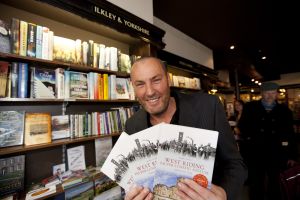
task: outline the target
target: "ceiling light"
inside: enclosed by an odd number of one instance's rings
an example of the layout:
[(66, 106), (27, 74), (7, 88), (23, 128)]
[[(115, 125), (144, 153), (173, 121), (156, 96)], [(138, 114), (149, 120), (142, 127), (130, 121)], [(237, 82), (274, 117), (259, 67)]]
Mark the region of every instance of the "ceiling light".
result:
[(261, 85), (261, 82), (259, 82), (258, 85)]
[(258, 81), (255, 81), (256, 84), (258, 84)]
[(264, 55), (261, 59), (265, 60), (267, 57), (265, 56)]
[(235, 49), (235, 47), (236, 46), (232, 45), (230, 47), (231, 50)]
[(254, 80), (256, 79), (251, 79), (252, 82), (256, 81)]
[(252, 94), (254, 91), (254, 89), (251, 89)]

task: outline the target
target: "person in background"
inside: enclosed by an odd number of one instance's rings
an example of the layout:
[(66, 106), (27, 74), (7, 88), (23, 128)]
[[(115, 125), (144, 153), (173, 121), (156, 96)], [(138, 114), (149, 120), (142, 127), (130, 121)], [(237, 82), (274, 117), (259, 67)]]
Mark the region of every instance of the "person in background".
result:
[(267, 82), (261, 84), (261, 91), (262, 99), (258, 101), (253, 101), (245, 104), (238, 126), (239, 126), (241, 132), (241, 136), (246, 144), (248, 149), (248, 157), (246, 162), (249, 170), (249, 186), (250, 198), (251, 200), (270, 199), (275, 200), (280, 198), (280, 187), (279, 178), (280, 172), (295, 164), (297, 154), (295, 140), (295, 136), (293, 130), (293, 120), (292, 113), (288, 107), (277, 102), (278, 90), (279, 86), (275, 83), (271, 82)]
[[(175, 93), (171, 93), (170, 88), (170, 81), (166, 67), (161, 60), (154, 57), (145, 57), (136, 61), (133, 65), (131, 71), (131, 79), (136, 97), (143, 108), (126, 121), (125, 133), (132, 134), (162, 122), (186, 126), (206, 129), (218, 131), (219, 135), (212, 184), (211, 189), (204, 188), (194, 181), (190, 179), (186, 179), (182, 182), (178, 183), (176, 193), (180, 199), (189, 199), (194, 200), (199, 199), (221, 200), (230, 199), (236, 199), (247, 176), (247, 169), (236, 147), (234, 139), (229, 125), (227, 121), (224, 109), (217, 97), (200, 92), (192, 94)], [(148, 188), (144, 188), (140, 186), (135, 186), (126, 193), (125, 200), (153, 199), (153, 195)]]

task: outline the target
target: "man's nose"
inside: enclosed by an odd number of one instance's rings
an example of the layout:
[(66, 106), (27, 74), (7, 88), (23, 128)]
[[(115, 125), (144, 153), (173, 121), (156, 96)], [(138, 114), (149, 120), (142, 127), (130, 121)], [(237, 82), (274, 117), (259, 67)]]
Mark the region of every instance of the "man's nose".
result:
[(155, 92), (155, 91), (151, 84), (150, 84), (146, 86), (146, 95), (149, 96), (153, 95)]

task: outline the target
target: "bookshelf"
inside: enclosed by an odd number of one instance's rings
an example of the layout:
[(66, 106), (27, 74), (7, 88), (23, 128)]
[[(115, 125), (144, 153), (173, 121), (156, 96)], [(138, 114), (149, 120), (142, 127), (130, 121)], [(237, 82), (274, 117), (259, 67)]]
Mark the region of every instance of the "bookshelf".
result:
[[(67, 38), (74, 40), (79, 39), (83, 41), (87, 41), (92, 40), (98, 43), (102, 43), (108, 46), (115, 47), (122, 52), (129, 55), (142, 56), (156, 56), (158, 50), (163, 48), (165, 44), (161, 41), (165, 32), (149, 23), (122, 9), (106, 1), (82, 0), (75, 1), (69, 0), (26, 0), (22, 1), (14, 0), (3, 0), (0, 4), (1, 19), (8, 22), (15, 18), (43, 26), (47, 27), (53, 31), (55, 35)], [(53, 141), (49, 143), (27, 146), (24, 145), (0, 148), (0, 158), (5, 158), (17, 155), (25, 155), (25, 191), (31, 185), (52, 174), (52, 166), (63, 162), (66, 155), (65, 149), (79, 145), (85, 145), (86, 166), (95, 165), (95, 139), (105, 137), (113, 137), (113, 139), (119, 136), (119, 132), (113, 132), (112, 134), (100, 136), (89, 136), (71, 139), (62, 139)], [(117, 107), (129, 107), (139, 104), (134, 100), (119, 100), (67, 99), (52, 99), (48, 98), (44, 99), (24, 98), (0, 98), (0, 111), (6, 111), (47, 112), (52, 115), (71, 114), (90, 112), (103, 112), (111, 110)], [(78, 72), (94, 72), (102, 74), (116, 75), (116, 77), (129, 78), (129, 74), (127, 73), (96, 68), (84, 65), (54, 60), (48, 60), (18, 55), (10, 53), (0, 53), (0, 60), (8, 62), (23, 62), (34, 67), (52, 69), (61, 68)]]
[(190, 78), (194, 77), (200, 79), (200, 89), (196, 88), (191, 88), (176, 86), (175, 86), (170, 87), (174, 90), (179, 90), (185, 92), (198, 92), (202, 90), (203, 91), (208, 92), (210, 89), (212, 82), (218, 80), (217, 73), (217, 71), (213, 70), (184, 58), (163, 50), (159, 50), (157, 53), (158, 58), (159, 58), (166, 63), (168, 71), (174, 75), (179, 76)]

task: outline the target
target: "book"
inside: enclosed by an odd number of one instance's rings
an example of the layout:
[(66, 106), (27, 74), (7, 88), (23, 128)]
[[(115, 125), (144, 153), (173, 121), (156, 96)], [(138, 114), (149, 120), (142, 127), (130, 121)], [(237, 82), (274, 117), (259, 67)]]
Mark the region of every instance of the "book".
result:
[(37, 28), (36, 24), (30, 23), (28, 23), (27, 41), (27, 56), (32, 57), (36, 57), (36, 40), (37, 32)]
[[(86, 73), (71, 71), (69, 71), (69, 98), (82, 99), (87, 99), (88, 97), (88, 80), (87, 75)], [(67, 81), (66, 82), (67, 84)]]
[(62, 68), (56, 68), (55, 71), (56, 80), (55, 78), (56, 81), (55, 86), (56, 94), (56, 98), (61, 99), (63, 99), (65, 96), (65, 84), (64, 69)]
[(51, 115), (48, 113), (26, 113), (25, 118), (25, 131), (24, 136), (25, 134), (25, 139), (24, 144), (27, 145), (34, 145), (44, 143), (50, 143), (51, 141)]
[(62, 37), (56, 36), (54, 36), (53, 51), (53, 59), (56, 60), (66, 62), (74, 63), (76, 62), (75, 53), (75, 40), (70, 39)]
[(24, 182), (25, 162), (25, 155), (20, 155), (16, 156), (13, 156), (5, 158), (1, 158), (0, 161), (1, 176), (0, 177), (0, 196), (11, 193), (20, 191), (24, 189)]
[(6, 147), (11, 146), (22, 145), (23, 144), (24, 128), (24, 118), (25, 114), (24, 111), (0, 111), (0, 147)]
[(129, 99), (128, 82), (129, 81), (125, 78), (116, 78), (116, 89), (115, 87), (116, 94), (116, 98), (119, 99)]
[(11, 65), (11, 98), (17, 98), (18, 96), (18, 63), (16, 62), (12, 62)]
[(68, 148), (67, 151), (68, 169), (71, 170), (82, 170), (86, 169), (85, 158), (85, 150), (83, 145), (81, 145), (76, 147), (70, 148)]
[(134, 184), (133, 175), (129, 173), (129, 169), (127, 157), (132, 157), (131, 153), (130, 153), (132, 149), (127, 147), (131, 147), (131, 143), (130, 142), (129, 137), (126, 132), (122, 132), (122, 133), (108, 156), (100, 170), (107, 176), (111, 179), (116, 182), (123, 188), (127, 191)]
[(60, 139), (65, 138), (69, 138), (70, 136), (69, 116), (70, 115), (58, 115), (56, 116), (52, 116), (52, 140)]
[(10, 39), (11, 45), (11, 53), (19, 55), (20, 45), (20, 20), (16, 18), (12, 18), (11, 23), (11, 35)]
[(133, 184), (140, 185), (148, 188), (154, 193), (155, 199), (179, 199), (175, 194), (177, 183), (184, 178), (192, 179), (204, 187), (210, 188), (213, 172), (218, 136), (218, 132), (214, 131), (177, 125), (161, 123), (129, 136), (123, 132), (100, 170), (110, 178), (116, 182), (127, 191)]
[(55, 70), (51, 69), (45, 69), (41, 68), (33, 67), (33, 80), (34, 78), (33, 85), (33, 97), (36, 98), (55, 98), (56, 94), (55, 90), (56, 86), (56, 74)]
[(37, 25), (36, 28), (36, 58), (42, 59), (42, 50), (43, 46), (42, 48), (43, 38), (43, 27), (39, 25)]
[(28, 96), (28, 72), (29, 74), (28, 64), (26, 63), (17, 63), (19, 64), (18, 69), (18, 98), (27, 98)]
[(28, 55), (27, 54), (27, 39), (28, 27), (28, 23), (26, 21), (20, 20), (20, 46), (19, 55), (24, 56)]
[(8, 81), (9, 71), (9, 64), (8, 62), (0, 61), (0, 98), (6, 96), (6, 90)]
[(104, 163), (112, 148), (112, 139), (111, 137), (108, 137), (104, 138), (99, 138), (95, 139), (95, 149), (96, 161), (96, 165), (97, 167), (101, 167)]
[(0, 52), (7, 53), (11, 53), (10, 35), (8, 24), (4, 21), (0, 19)]
[(186, 178), (192, 179), (199, 183), (201, 186), (209, 188), (211, 187), (211, 183), (213, 172), (218, 136), (218, 132), (209, 130), (169, 124), (162, 124), (160, 128), (159, 143), (158, 147), (157, 162), (154, 178), (153, 191), (155, 198), (159, 198), (164, 199), (168, 198), (173, 199), (179, 199), (174, 192), (174, 188), (181, 179)]
[(65, 200), (81, 199), (84, 200), (93, 200), (94, 194), (94, 185), (93, 181), (90, 181), (77, 185), (65, 190)]
[(45, 197), (52, 194), (56, 193), (56, 187), (57, 186), (53, 185), (49, 187), (41, 187), (37, 189), (29, 191), (26, 195), (25, 200), (32, 200), (39, 199), (43, 197)]
[(63, 189), (67, 189), (75, 186), (81, 184), (90, 180), (89, 174), (84, 170), (69, 170), (65, 172), (61, 175), (61, 177), (62, 185)]

